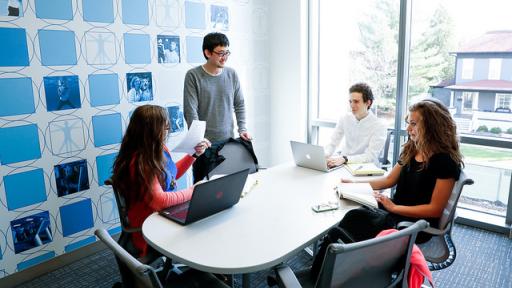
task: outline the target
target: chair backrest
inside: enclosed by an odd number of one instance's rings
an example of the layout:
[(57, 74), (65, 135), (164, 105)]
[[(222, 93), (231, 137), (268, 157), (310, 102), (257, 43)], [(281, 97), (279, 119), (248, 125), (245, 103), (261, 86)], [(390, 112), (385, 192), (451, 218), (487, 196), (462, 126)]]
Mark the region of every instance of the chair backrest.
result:
[(401, 282), (403, 287), (407, 287), (407, 278), (410, 262), (410, 257), (412, 249), (417, 233), (428, 227), (428, 223), (424, 220), (419, 220), (408, 228), (384, 236), (350, 244), (330, 244), (318, 278), (315, 287), (384, 287), (395, 286)]
[(462, 169), (459, 178), (459, 180), (455, 182), (451, 195), (444, 209), (441, 217), (439, 223), (439, 230), (443, 230), (451, 223), (454, 218), (457, 205), (459, 199), (463, 188), (466, 185), (471, 185), (475, 182), (472, 179), (468, 178)]
[(387, 132), (387, 136), (385, 142), (381, 155), (380, 157), (379, 155), (379, 161), (381, 165), (381, 167), (386, 168), (391, 164), (391, 163), (388, 158), (391, 139), (394, 133), (393, 134), (393, 130), (388, 130)]
[(258, 168), (257, 164), (248, 150), (241, 144), (237, 142), (227, 142), (219, 152), (219, 154), (225, 157), (225, 160), (211, 171), (208, 173), (208, 177), (212, 177), (214, 175), (224, 175), (229, 174), (249, 168), (249, 173), (253, 173), (257, 172)]
[[(131, 279), (135, 282), (129, 286), (138, 287), (155, 287), (161, 288), (162, 286), (158, 278), (155, 270), (151, 266), (143, 264), (131, 255), (118, 244), (110, 235), (105, 229), (97, 229), (95, 232), (96, 236), (114, 253), (118, 261), (129, 269), (124, 269), (121, 267), (119, 267), (120, 270), (127, 271), (132, 275)], [(125, 285), (127, 283), (122, 283)]]
[(108, 179), (103, 183), (106, 185), (112, 186), (113, 192), (116, 202), (120, 219), (122, 230), (128, 233), (131, 233), (140, 231), (142, 229), (136, 228), (130, 228), (128, 216), (128, 209), (126, 204), (126, 200), (122, 194), (120, 193), (112, 179)]

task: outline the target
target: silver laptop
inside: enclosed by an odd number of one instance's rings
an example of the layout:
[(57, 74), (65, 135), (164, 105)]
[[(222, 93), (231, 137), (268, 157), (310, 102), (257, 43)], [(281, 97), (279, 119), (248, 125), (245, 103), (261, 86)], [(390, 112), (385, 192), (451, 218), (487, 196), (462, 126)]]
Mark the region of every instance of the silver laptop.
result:
[(326, 161), (325, 154), (323, 146), (321, 146), (310, 144), (293, 141), (290, 141), (292, 151), (295, 162), (297, 166), (328, 172), (335, 170), (343, 166), (342, 165), (330, 168), (328, 168)]

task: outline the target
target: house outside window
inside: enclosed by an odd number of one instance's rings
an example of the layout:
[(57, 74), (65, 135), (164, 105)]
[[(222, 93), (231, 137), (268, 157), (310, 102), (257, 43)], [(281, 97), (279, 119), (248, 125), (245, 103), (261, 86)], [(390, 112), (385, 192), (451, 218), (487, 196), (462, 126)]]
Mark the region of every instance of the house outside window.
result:
[(512, 110), (512, 94), (508, 94), (498, 93), (496, 94), (496, 98), (495, 109), (501, 108), (500, 109), (508, 109)]
[(462, 59), (462, 71), (461, 78), (464, 79), (471, 79), (473, 78), (474, 60), (475, 59), (465, 58), (467, 59)]
[(491, 80), (500, 80), (501, 73), (501, 69), (502, 59), (496, 58), (491, 58), (493, 59), (489, 59), (489, 70), (488, 79)]
[(462, 92), (462, 98), (463, 104), (462, 102), (463, 111), (466, 112), (471, 112), (475, 110), (478, 110), (478, 92), (473, 92), (466, 91)]

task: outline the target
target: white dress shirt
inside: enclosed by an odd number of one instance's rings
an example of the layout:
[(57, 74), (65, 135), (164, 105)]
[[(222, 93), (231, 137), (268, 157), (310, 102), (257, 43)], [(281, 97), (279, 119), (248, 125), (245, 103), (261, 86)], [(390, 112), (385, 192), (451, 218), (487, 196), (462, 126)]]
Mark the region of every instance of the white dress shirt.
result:
[(387, 134), (387, 130), (383, 122), (376, 117), (371, 110), (368, 114), (369, 115), (358, 121), (352, 113), (348, 113), (340, 118), (331, 137), (331, 141), (325, 148), (325, 153), (327, 157), (331, 157), (342, 140), (343, 140), (340, 151), (337, 154), (347, 156), (349, 163), (363, 163), (372, 162), (378, 165), (379, 163), (378, 158), (384, 146)]

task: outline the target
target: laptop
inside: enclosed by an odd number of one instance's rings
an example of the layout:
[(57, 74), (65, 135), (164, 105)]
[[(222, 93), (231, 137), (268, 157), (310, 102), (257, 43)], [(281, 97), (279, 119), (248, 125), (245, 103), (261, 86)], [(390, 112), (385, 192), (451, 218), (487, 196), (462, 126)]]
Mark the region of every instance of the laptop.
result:
[(294, 141), (290, 141), (292, 151), (295, 162), (297, 166), (328, 172), (335, 170), (343, 166), (342, 165), (328, 168), (326, 161), (325, 154), (323, 146), (321, 146), (299, 142)]
[(226, 209), (238, 203), (250, 169), (246, 169), (212, 180), (196, 185), (192, 197), (190, 201), (164, 209), (158, 213), (163, 216), (182, 225), (186, 225), (210, 216)]

